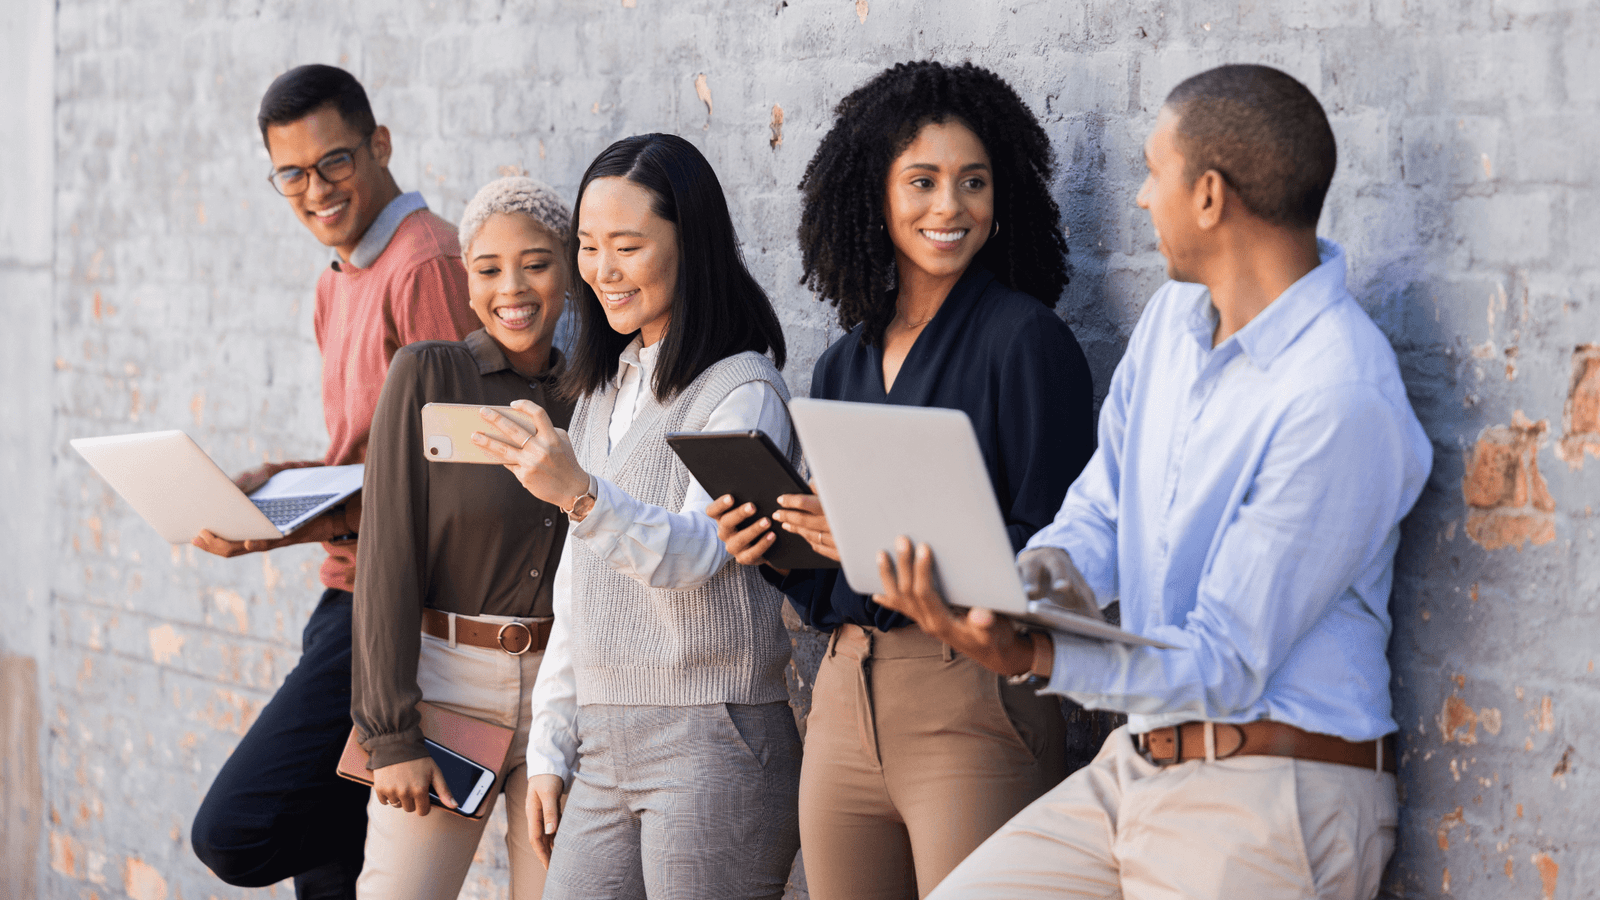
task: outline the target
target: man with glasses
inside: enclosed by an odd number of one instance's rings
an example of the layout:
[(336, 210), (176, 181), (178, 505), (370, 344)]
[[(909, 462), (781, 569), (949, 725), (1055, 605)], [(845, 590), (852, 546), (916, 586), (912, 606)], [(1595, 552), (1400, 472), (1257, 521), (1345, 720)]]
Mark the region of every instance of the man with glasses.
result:
[[(387, 168), (392, 149), (389, 131), (376, 123), (364, 90), (350, 74), (333, 66), (307, 65), (288, 71), (271, 84), (261, 102), (257, 120), (272, 163), (269, 181), (314, 236), (336, 253), (316, 286), (315, 333), (323, 357), (322, 396), (330, 446), (323, 460), (269, 464), (239, 477), (240, 488), (251, 491), (284, 468), (363, 462), (372, 418), (391, 357), (403, 345), (429, 339), (458, 340), (479, 326), (471, 309), (454, 226), (428, 211), (420, 193), (402, 193)], [(263, 887), (293, 876), (297, 898), (353, 898), (363, 857), (368, 789), (336, 777), (335, 767), (350, 729), (351, 613), (360, 512), (360, 495), (281, 540), (230, 542), (203, 531), (194, 544), (223, 558), (320, 540), (329, 553), (320, 570), (325, 591), (304, 630), (302, 656), (216, 777), (193, 822), (191, 840), (197, 856), (221, 879), (236, 886)]]

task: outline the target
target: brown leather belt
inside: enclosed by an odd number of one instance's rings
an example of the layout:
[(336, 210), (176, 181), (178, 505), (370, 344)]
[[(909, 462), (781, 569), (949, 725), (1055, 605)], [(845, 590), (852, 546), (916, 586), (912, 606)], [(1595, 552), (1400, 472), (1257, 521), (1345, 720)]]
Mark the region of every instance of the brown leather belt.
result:
[[(1379, 741), (1352, 742), (1332, 736), (1313, 733), (1282, 723), (1262, 720), (1243, 724), (1214, 723), (1215, 759), (1222, 759), (1237, 756), (1264, 755), (1341, 764), (1376, 770), (1380, 766), (1387, 773), (1396, 772), (1393, 735), (1382, 737), (1381, 754)], [(1179, 725), (1156, 729), (1138, 736), (1139, 747), (1151, 762), (1163, 766), (1190, 760), (1207, 758), (1204, 722), (1190, 722)]]
[[(531, 652), (543, 652), (547, 646), (554, 618), (537, 619), (527, 624), (515, 621), (502, 624), (478, 621), (474, 619), (457, 615), (455, 619), (455, 631), (454, 640), (458, 643), (476, 647), (501, 650), (515, 656)], [(422, 620), (422, 633), (450, 641), (450, 615), (432, 608), (424, 608)]]

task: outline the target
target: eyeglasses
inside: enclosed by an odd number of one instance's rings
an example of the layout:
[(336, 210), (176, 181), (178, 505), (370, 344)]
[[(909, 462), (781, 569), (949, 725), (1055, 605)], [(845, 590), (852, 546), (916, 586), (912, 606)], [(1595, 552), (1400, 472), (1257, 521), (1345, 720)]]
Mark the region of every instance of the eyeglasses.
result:
[[(324, 182), (331, 185), (347, 179), (355, 172), (355, 152), (369, 143), (371, 136), (370, 132), (355, 148), (334, 150), (326, 155), (311, 167)], [(296, 196), (308, 190), (310, 183), (310, 171), (297, 167), (287, 167), (270, 172), (267, 179), (282, 196)]]

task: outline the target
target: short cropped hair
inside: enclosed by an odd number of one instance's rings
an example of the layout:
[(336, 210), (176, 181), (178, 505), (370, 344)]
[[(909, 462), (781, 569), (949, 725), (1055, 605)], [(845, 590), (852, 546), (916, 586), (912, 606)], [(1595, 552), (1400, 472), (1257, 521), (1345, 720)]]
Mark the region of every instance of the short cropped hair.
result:
[(1164, 103), (1178, 115), (1177, 137), (1191, 183), (1207, 170), (1217, 170), (1239, 195), (1245, 207), (1260, 218), (1285, 227), (1315, 228), (1337, 161), (1336, 142), (1324, 110), (1312, 93), (1292, 76), (1263, 65), (1226, 65), (1195, 75), (1173, 89)]
[(364, 137), (371, 134), (376, 128), (376, 122), (365, 91), (359, 82), (348, 72), (338, 67), (309, 63), (287, 71), (274, 80), (263, 96), (258, 113), (258, 122), (264, 142), (269, 148), (268, 126), (287, 124), (301, 119), (326, 105), (333, 105), (347, 124)]
[[(769, 355), (780, 370), (786, 362), (786, 343), (771, 300), (746, 268), (723, 189), (709, 162), (693, 144), (676, 134), (650, 133), (620, 139), (601, 152), (583, 174), (574, 207), (570, 256), (576, 259), (583, 195), (596, 178), (619, 177), (649, 192), (653, 213), (676, 226), (678, 251), (677, 279), (651, 389), (665, 403), (689, 386), (701, 374), (720, 360), (748, 350)], [(578, 327), (561, 388), (564, 395), (574, 399), (600, 389), (615, 376), (620, 364), (619, 355), (634, 337), (613, 331), (593, 287), (579, 279), (572, 295)]]
[(458, 233), (460, 250), (465, 259), (471, 244), (489, 217), (498, 213), (525, 215), (554, 235), (564, 248), (569, 236), (571, 212), (552, 187), (523, 175), (500, 178), (483, 186), (467, 205), (462, 215)]

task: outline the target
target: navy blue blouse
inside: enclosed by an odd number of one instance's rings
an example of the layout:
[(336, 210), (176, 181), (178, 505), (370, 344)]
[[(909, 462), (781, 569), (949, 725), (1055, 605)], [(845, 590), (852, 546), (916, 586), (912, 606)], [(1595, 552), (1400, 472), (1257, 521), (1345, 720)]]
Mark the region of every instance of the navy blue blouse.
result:
[[(1008, 288), (984, 268), (973, 266), (965, 273), (911, 347), (890, 391), (884, 392), (881, 346), (864, 345), (860, 325), (830, 346), (815, 365), (810, 396), (823, 399), (960, 409), (970, 417), (1013, 547), (1019, 551), (1031, 536), (1054, 519), (1068, 488), (1096, 449), (1092, 378), (1081, 349), (1067, 325), (1035, 298)], [(794, 571), (778, 583), (805, 623), (826, 632), (845, 622), (887, 630), (910, 623), (908, 619), (851, 590), (839, 569)]]

